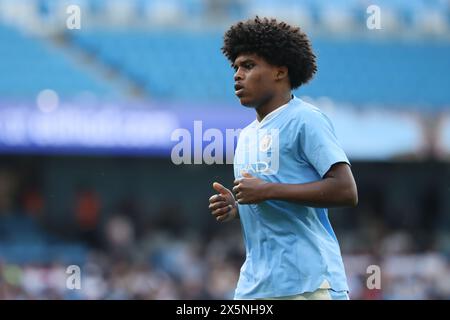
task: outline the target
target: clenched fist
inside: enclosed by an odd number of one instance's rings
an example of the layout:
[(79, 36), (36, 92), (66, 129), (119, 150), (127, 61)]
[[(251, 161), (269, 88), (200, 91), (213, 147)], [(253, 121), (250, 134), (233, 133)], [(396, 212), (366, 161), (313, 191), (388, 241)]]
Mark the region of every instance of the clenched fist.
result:
[(245, 171), (244, 173), (242, 173), (243, 178), (234, 180), (234, 184), (233, 191), (236, 196), (236, 199), (239, 204), (256, 204), (261, 202), (267, 200), (267, 188), (270, 184), (270, 183), (255, 177)]

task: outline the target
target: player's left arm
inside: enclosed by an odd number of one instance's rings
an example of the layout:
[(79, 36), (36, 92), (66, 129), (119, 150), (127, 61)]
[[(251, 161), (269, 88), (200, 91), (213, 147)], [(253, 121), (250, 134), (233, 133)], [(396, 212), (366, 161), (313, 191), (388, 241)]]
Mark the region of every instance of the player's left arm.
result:
[(257, 203), (268, 200), (280, 200), (296, 202), (306, 206), (323, 208), (338, 207), (353, 207), (357, 205), (358, 201), (357, 187), (349, 165), (343, 162), (333, 164), (322, 179), (311, 183), (296, 184), (271, 183), (252, 176), (248, 173), (244, 173), (242, 178), (234, 181), (235, 186), (233, 191), (239, 204), (246, 204)]

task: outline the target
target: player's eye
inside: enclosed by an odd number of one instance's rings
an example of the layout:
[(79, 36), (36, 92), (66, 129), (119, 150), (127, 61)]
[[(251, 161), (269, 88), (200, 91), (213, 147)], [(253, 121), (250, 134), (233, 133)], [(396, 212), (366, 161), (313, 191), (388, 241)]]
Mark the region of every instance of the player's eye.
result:
[(252, 63), (246, 63), (242, 66), (244, 66), (244, 68), (248, 69), (252, 69), (254, 66), (254, 64)]

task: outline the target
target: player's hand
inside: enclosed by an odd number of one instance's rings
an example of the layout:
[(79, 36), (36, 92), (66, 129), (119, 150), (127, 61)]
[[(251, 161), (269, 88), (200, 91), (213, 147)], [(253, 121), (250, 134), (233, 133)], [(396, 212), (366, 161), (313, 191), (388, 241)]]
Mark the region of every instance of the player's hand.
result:
[(238, 217), (238, 211), (236, 202), (233, 195), (231, 191), (219, 183), (213, 182), (213, 188), (219, 193), (210, 197), (209, 202), (209, 207), (211, 214), (215, 217), (217, 221), (222, 222), (230, 221)]
[(234, 184), (233, 191), (239, 204), (256, 204), (268, 199), (266, 197), (268, 182), (252, 176), (250, 173), (244, 172), (242, 174), (243, 178), (234, 180)]

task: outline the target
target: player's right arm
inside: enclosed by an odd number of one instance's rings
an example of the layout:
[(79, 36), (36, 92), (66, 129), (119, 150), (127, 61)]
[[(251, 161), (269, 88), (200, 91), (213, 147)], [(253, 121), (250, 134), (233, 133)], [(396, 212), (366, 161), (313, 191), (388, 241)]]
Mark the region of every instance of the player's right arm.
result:
[(213, 182), (213, 188), (219, 193), (210, 197), (209, 202), (209, 209), (218, 222), (223, 222), (230, 221), (239, 217), (238, 207), (235, 199), (231, 191), (219, 183)]

